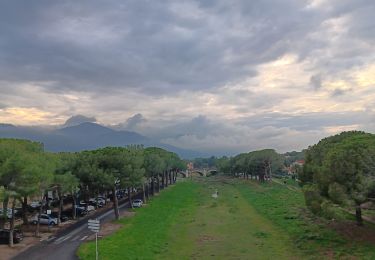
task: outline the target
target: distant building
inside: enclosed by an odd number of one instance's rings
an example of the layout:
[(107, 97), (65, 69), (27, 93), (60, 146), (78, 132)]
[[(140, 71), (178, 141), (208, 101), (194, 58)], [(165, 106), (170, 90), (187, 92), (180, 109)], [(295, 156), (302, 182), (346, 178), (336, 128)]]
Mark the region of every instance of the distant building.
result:
[(192, 170), (194, 169), (194, 165), (193, 162), (189, 162), (188, 164), (187, 162), (187, 169), (191, 171)]

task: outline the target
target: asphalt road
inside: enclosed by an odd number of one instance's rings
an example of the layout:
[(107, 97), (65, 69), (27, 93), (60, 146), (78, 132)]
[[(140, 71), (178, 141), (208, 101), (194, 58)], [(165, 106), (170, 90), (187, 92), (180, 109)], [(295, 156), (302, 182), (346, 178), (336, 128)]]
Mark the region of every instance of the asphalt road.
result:
[[(101, 224), (115, 219), (113, 209), (108, 209), (110, 210), (104, 212), (99, 215), (95, 214), (86, 219), (81, 220), (69, 227), (65, 230), (59, 233), (58, 235), (49, 237), (48, 239), (30, 248), (11, 259), (16, 260), (71, 260), (78, 259), (75, 253), (81, 243), (83, 243), (88, 237), (94, 233), (88, 229), (87, 224), (87, 220), (90, 218), (95, 218), (99, 219)], [(126, 211), (129, 202), (123, 202), (119, 207), (121, 211)]]

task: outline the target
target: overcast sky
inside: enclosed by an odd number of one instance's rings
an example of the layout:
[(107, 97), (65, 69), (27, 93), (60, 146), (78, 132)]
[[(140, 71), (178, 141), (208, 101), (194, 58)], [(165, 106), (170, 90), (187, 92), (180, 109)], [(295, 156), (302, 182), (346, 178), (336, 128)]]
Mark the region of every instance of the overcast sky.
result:
[(71, 115), (84, 115), (97, 122), (139, 132), (176, 146), (216, 153), (234, 153), (269, 147), (282, 151), (302, 149), (324, 137), (341, 131), (357, 129), (375, 132), (375, 0), (210, 0), (192, 1), (100, 0), (64, 1), (38, 0), (1, 0), (0, 8), (0, 122), (22, 125), (62, 125)]

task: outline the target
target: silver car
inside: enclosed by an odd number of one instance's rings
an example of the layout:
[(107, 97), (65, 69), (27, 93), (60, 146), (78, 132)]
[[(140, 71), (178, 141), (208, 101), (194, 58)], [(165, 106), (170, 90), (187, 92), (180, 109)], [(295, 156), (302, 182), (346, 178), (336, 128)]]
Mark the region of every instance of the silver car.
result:
[[(58, 224), (57, 218), (54, 218), (46, 214), (41, 214), (40, 217), (39, 223), (45, 225), (53, 226)], [(36, 215), (31, 219), (31, 223), (33, 224), (37, 224), (38, 222), (38, 215)]]

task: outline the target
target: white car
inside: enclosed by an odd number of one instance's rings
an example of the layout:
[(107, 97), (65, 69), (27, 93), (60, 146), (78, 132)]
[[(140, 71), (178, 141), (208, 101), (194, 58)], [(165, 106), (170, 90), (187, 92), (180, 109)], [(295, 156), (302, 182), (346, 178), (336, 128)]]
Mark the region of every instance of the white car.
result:
[(95, 207), (91, 205), (88, 205), (88, 204), (84, 202), (80, 202), (79, 207), (81, 207), (87, 210), (87, 212), (95, 211)]
[(107, 201), (106, 200), (106, 199), (102, 197), (98, 197), (97, 199), (98, 203), (100, 203), (104, 205), (105, 205)]
[(143, 203), (144, 202), (140, 199), (136, 199), (132, 201), (132, 206), (135, 207), (142, 207)]

